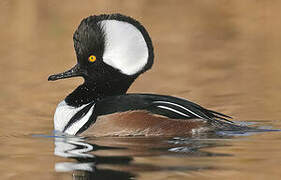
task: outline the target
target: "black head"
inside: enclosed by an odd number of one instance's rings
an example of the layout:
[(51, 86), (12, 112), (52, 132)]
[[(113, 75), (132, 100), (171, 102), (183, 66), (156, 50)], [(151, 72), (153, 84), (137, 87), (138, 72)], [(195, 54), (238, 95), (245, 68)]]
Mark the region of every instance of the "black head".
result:
[(82, 20), (73, 37), (75, 50), (77, 57), (77, 64), (71, 69), (62, 73), (49, 76), (48, 80), (52, 81), (60, 79), (81, 76), (86, 81), (65, 98), (66, 104), (77, 107), (107, 96), (119, 95), (125, 93), (136, 78), (142, 73), (151, 68), (154, 58), (152, 42), (145, 28), (137, 21), (132, 18), (119, 14), (108, 15), (91, 16)]
[(145, 28), (137, 21), (130, 17), (119, 14), (112, 14), (108, 15), (91, 16), (82, 20), (73, 37), (75, 50), (77, 57), (77, 64), (71, 69), (65, 72), (53, 75), (50, 76), (48, 80), (52, 81), (60, 79), (73, 77), (77, 76), (81, 76), (85, 79), (85, 83), (94, 86), (97, 84), (108, 83), (112, 81), (127, 80), (131, 81), (130, 84), (142, 73), (151, 68), (154, 58), (152, 42)]

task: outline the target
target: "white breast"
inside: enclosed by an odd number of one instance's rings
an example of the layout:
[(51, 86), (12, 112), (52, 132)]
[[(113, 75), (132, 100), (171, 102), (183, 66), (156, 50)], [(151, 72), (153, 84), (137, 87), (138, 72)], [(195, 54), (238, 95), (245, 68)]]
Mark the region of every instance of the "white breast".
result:
[[(60, 131), (62, 132), (67, 124), (74, 115), (79, 111), (89, 104), (90, 103), (81, 106), (77, 108), (67, 105), (65, 101), (63, 101), (59, 103), (56, 109), (56, 111), (54, 115), (54, 127), (56, 131)], [(73, 135), (75, 135), (80, 128), (88, 121), (93, 111), (94, 105), (93, 105), (86, 115), (78, 121), (72, 124), (65, 132), (66, 133)]]

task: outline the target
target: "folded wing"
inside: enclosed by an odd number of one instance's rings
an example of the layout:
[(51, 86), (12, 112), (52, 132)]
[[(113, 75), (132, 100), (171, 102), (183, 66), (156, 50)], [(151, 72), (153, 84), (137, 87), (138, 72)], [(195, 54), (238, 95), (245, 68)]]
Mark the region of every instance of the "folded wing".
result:
[(145, 110), (150, 112), (156, 114), (176, 119), (191, 119), (198, 118), (208, 120), (221, 120), (225, 121), (230, 122), (231, 117), (211, 110), (206, 109), (200, 106), (185, 99), (178, 98), (170, 96), (159, 95), (151, 94), (128, 94), (106, 98), (96, 103), (95, 111), (98, 115), (102, 115), (109, 114), (117, 112), (122, 112), (132, 110)]

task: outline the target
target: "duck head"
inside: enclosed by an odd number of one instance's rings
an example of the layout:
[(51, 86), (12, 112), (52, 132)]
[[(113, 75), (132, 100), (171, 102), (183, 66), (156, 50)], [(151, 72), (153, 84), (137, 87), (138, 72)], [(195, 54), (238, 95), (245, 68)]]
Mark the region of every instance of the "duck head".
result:
[(103, 96), (123, 94), (125, 93), (133, 82), (138, 76), (152, 67), (154, 58), (152, 42), (145, 28), (137, 21), (130, 17), (119, 14), (110, 14), (108, 15), (90, 16), (82, 20), (79, 26), (73, 36), (74, 43), (77, 59), (77, 63), (74, 67), (67, 71), (49, 76), (48, 81), (54, 81), (60, 79), (75, 77), (79, 76), (83, 77), (85, 81), (83, 87), (96, 93), (96, 96)]

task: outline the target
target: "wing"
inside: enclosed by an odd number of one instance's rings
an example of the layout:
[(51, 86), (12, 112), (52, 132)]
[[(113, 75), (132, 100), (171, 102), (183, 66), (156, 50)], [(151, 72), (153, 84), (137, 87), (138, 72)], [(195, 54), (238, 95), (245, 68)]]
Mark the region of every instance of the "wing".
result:
[(145, 110), (155, 114), (177, 119), (191, 119), (198, 118), (208, 120), (220, 119), (225, 121), (230, 122), (231, 117), (211, 110), (206, 109), (196, 104), (185, 99), (178, 98), (170, 96), (159, 95), (151, 94), (126, 94), (124, 95), (108, 97), (96, 102), (95, 113), (98, 115), (104, 115), (113, 113), (118, 112), (122, 112), (130, 110)]

